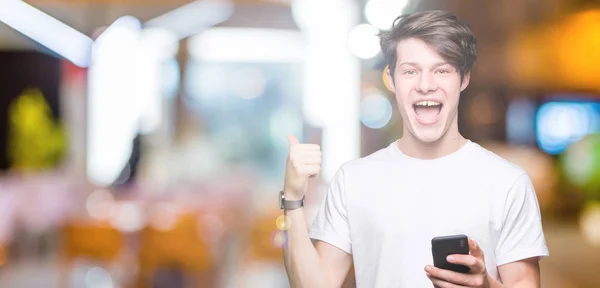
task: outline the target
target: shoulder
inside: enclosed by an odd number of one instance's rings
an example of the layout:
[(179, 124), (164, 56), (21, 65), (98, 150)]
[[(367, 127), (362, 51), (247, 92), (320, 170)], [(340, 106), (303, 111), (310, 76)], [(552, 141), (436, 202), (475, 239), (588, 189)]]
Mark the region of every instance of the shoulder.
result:
[(392, 163), (394, 163), (393, 143), (372, 153), (368, 155), (355, 159), (349, 161), (345, 163), (340, 167), (339, 171), (347, 176), (358, 175), (365, 175), (374, 172), (381, 171), (380, 169), (387, 167)]
[(470, 161), (471, 165), (470, 170), (474, 178), (484, 182), (477, 183), (488, 183), (495, 198), (499, 202), (510, 201), (523, 198), (530, 194), (535, 194), (535, 190), (533, 186), (532, 181), (525, 169), (518, 165), (477, 144), (473, 143), (473, 147)]
[(528, 177), (526, 171), (520, 166), (483, 147), (476, 143), (471, 143), (472, 147), (470, 155), (469, 163), (472, 163), (472, 172), (481, 177), (491, 177), (510, 182), (514, 182), (523, 177)]

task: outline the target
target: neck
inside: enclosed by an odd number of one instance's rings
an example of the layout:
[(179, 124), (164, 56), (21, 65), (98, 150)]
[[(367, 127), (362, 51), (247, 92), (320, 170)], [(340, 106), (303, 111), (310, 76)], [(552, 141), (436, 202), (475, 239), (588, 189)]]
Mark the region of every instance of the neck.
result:
[(468, 141), (459, 133), (456, 120), (447, 131), (441, 138), (433, 142), (425, 142), (421, 141), (404, 128), (403, 131), (403, 137), (397, 141), (398, 148), (406, 155), (414, 158), (427, 160), (439, 158), (453, 153), (460, 149)]

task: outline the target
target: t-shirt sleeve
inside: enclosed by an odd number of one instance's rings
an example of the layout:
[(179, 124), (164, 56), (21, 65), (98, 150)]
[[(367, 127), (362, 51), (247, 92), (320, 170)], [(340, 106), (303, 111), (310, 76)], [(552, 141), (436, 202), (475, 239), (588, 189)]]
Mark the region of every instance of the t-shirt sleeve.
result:
[(348, 218), (345, 189), (344, 184), (344, 173), (340, 168), (329, 186), (327, 193), (321, 203), (316, 216), (309, 230), (309, 238), (326, 242), (344, 251), (349, 254), (352, 254), (352, 251)]
[(527, 174), (523, 174), (516, 181), (509, 192), (504, 210), (504, 221), (496, 249), (496, 258), (498, 266), (532, 257), (545, 257), (549, 255), (542, 226), (541, 214), (536, 193), (530, 178)]

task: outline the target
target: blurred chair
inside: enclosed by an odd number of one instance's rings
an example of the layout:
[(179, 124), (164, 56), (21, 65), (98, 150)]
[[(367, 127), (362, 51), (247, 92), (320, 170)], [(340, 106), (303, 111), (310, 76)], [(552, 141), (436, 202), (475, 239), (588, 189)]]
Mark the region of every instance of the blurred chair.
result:
[(250, 261), (263, 261), (283, 263), (282, 245), (284, 244), (283, 231), (279, 230), (276, 225), (276, 219), (282, 214), (281, 211), (275, 211), (275, 213), (271, 213), (267, 215), (260, 217), (256, 222), (251, 229), (248, 250), (250, 257), (251, 255)]
[(277, 227), (277, 218), (283, 213), (278, 209), (261, 210), (259, 208), (260, 213), (252, 218), (247, 224), (245, 239), (242, 249), (242, 256), (237, 269), (238, 273), (235, 287), (245, 288), (256, 287), (289, 287), (287, 277), (283, 260), (282, 247), (285, 241), (283, 231)]
[[(199, 215), (192, 213), (185, 213), (179, 215), (175, 224), (169, 229), (160, 230), (150, 225), (144, 228), (140, 235), (139, 272), (138, 287), (171, 287), (175, 287), (176, 282), (183, 282), (184, 287), (214, 287), (215, 275), (213, 261), (209, 245), (200, 236), (203, 231), (202, 225), (197, 220)], [(160, 275), (173, 279), (169, 283), (161, 284)], [(184, 279), (179, 279), (181, 275)]]
[[(284, 265), (282, 247), (286, 244), (283, 231), (278, 228), (277, 220), (283, 214), (279, 209), (275, 209), (259, 216), (255, 223), (250, 227), (248, 245), (245, 250), (244, 257), (242, 261), (242, 269), (257, 270), (252, 268), (254, 266), (262, 266), (266, 274), (275, 273), (279, 273), (282, 275), (273, 275), (271, 276), (286, 283), (280, 285), (287, 285), (287, 276)], [(352, 267), (341, 288), (352, 288), (356, 287), (354, 269)], [(273, 267), (278, 267), (281, 269), (273, 269)], [(243, 271), (242, 275), (248, 276)], [(268, 286), (271, 287), (281, 287), (279, 286)], [(271, 277), (267, 275), (263, 277)], [(279, 272), (274, 271), (279, 270)]]
[(72, 266), (76, 260), (81, 259), (89, 260), (109, 266), (117, 261), (124, 247), (124, 238), (121, 232), (111, 226), (109, 222), (89, 221), (70, 221), (65, 224), (62, 230), (61, 268), (61, 287), (68, 287), (67, 282), (68, 276), (72, 269)]

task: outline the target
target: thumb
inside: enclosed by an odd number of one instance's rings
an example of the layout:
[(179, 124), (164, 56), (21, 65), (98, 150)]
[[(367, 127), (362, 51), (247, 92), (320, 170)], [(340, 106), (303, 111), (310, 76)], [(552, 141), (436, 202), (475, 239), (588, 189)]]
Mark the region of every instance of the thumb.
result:
[(291, 146), (295, 145), (299, 143), (299, 141), (296, 137), (292, 135), (288, 135), (287, 138), (290, 146)]

